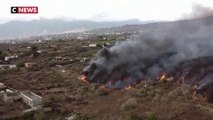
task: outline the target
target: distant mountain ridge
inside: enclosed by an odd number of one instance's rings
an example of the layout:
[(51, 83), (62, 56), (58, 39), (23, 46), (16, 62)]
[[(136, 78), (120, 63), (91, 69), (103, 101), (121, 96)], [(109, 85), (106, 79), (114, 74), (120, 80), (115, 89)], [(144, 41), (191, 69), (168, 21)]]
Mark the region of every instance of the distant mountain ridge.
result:
[(95, 22), (97, 21), (82, 20), (68, 21), (60, 19), (43, 19), (28, 21), (13, 21), (3, 24), (0, 25), (0, 40), (8, 39), (23, 38), (34, 36), (49, 34), (55, 34), (64, 33), (75, 32), (84, 31), (90, 33), (119, 33), (123, 32), (128, 33), (156, 31), (160, 31), (163, 27), (163, 29), (168, 28), (175, 26), (177, 26), (181, 28), (187, 29), (190, 31), (192, 31), (196, 29), (199, 29), (200, 25), (201, 24), (205, 26), (208, 26), (211, 31), (213, 28), (213, 15), (209, 16), (200, 18), (184, 20), (175, 21), (171, 22), (165, 21), (158, 22), (154, 21), (150, 22), (142, 22), (136, 19), (121, 21)]
[(192, 31), (199, 28), (201, 24), (205, 26), (208, 26), (209, 28), (213, 28), (213, 15), (208, 16), (199, 18), (190, 19), (174, 21), (170, 22), (166, 21), (157, 22), (153, 22), (145, 24), (135, 25), (127, 25), (115, 27), (109, 28), (101, 28), (93, 30), (86, 31), (86, 32), (91, 33), (101, 33), (99, 34), (106, 33), (119, 33), (123, 32), (128, 33), (143, 32), (156, 31), (167, 28), (177, 26), (181, 28), (188, 29), (190, 31)]
[(95, 29), (102, 28), (108, 28), (118, 26), (129, 25), (138, 24), (142, 24), (142, 22), (136, 19), (127, 20), (123, 21), (115, 21), (99, 22), (86, 20), (72, 21), (67, 21), (59, 19), (45, 19), (41, 18), (43, 19), (28, 21), (13, 21), (3, 24), (0, 25), (0, 39), (5, 39), (18, 38), (34, 36), (48, 34), (54, 34), (61, 33), (69, 31), (79, 31)]

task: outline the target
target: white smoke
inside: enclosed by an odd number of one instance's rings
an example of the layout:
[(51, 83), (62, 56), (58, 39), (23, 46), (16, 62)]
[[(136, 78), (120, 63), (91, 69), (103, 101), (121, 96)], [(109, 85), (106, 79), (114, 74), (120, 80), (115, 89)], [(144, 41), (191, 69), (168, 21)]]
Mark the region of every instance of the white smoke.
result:
[(206, 6), (204, 6), (200, 4), (193, 4), (192, 8), (192, 12), (188, 14), (184, 14), (184, 16), (183, 17), (187, 19), (189, 19), (200, 18), (209, 16), (213, 15), (213, 8)]

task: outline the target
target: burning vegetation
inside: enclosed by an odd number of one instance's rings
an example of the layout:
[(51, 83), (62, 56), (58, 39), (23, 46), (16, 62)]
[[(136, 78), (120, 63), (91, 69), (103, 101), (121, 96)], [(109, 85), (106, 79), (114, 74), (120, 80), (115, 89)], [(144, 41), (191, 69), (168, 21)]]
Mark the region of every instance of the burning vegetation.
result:
[[(204, 19), (198, 19), (196, 25), (192, 22), (186, 22), (182, 23), (181, 21), (175, 24), (166, 24), (163, 28), (145, 32), (133, 36), (128, 40), (118, 43), (113, 46), (109, 48), (104, 48), (98, 52), (94, 58), (90, 61), (89, 65), (84, 68), (82, 74), (81, 80), (88, 82), (104, 85), (105, 87), (117, 89), (128, 89), (143, 81), (152, 79), (153, 80), (162, 80), (175, 81), (182, 83), (184, 82), (193, 86), (196, 85), (195, 91), (202, 94), (207, 97), (212, 99), (213, 77), (212, 70), (213, 67), (208, 66), (213, 62), (213, 59), (205, 56), (212, 56), (213, 50), (212, 31), (213, 23), (208, 21), (213, 20), (213, 17), (208, 17)], [(185, 27), (186, 23), (191, 28)]]

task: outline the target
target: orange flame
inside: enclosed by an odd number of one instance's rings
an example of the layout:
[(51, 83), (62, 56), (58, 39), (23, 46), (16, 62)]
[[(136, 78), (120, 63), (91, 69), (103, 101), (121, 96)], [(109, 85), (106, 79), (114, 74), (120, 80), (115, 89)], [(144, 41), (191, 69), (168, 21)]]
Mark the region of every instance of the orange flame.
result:
[(126, 90), (130, 90), (132, 88), (131, 85), (129, 85), (124, 89)]
[(161, 76), (160, 80), (164, 80), (166, 77), (165, 73), (163, 76)]
[(105, 86), (103, 85), (101, 85), (100, 88), (105, 89)]
[(163, 74), (159, 76), (158, 75), (157, 80), (166, 80), (166, 74)]

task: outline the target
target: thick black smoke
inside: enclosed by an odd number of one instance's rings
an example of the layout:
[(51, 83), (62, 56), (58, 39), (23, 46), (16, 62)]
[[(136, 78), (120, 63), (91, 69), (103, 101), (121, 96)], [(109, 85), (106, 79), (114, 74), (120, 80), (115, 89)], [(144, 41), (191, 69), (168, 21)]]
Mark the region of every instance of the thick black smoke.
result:
[(128, 85), (134, 85), (140, 81), (155, 78), (160, 74), (164, 73), (168, 73), (172, 71), (183, 61), (206, 56), (213, 56), (213, 22), (208, 22), (213, 20), (212, 16), (200, 19), (180, 21), (179, 22), (163, 23), (160, 28), (158, 27), (154, 29), (150, 30), (144, 30), (139, 34), (132, 36), (130, 39), (116, 44), (110, 48), (105, 48), (98, 52), (96, 56), (92, 59), (90, 63), (82, 72), (87, 76), (87, 80), (95, 83), (104, 84), (109, 87), (122, 88)]

